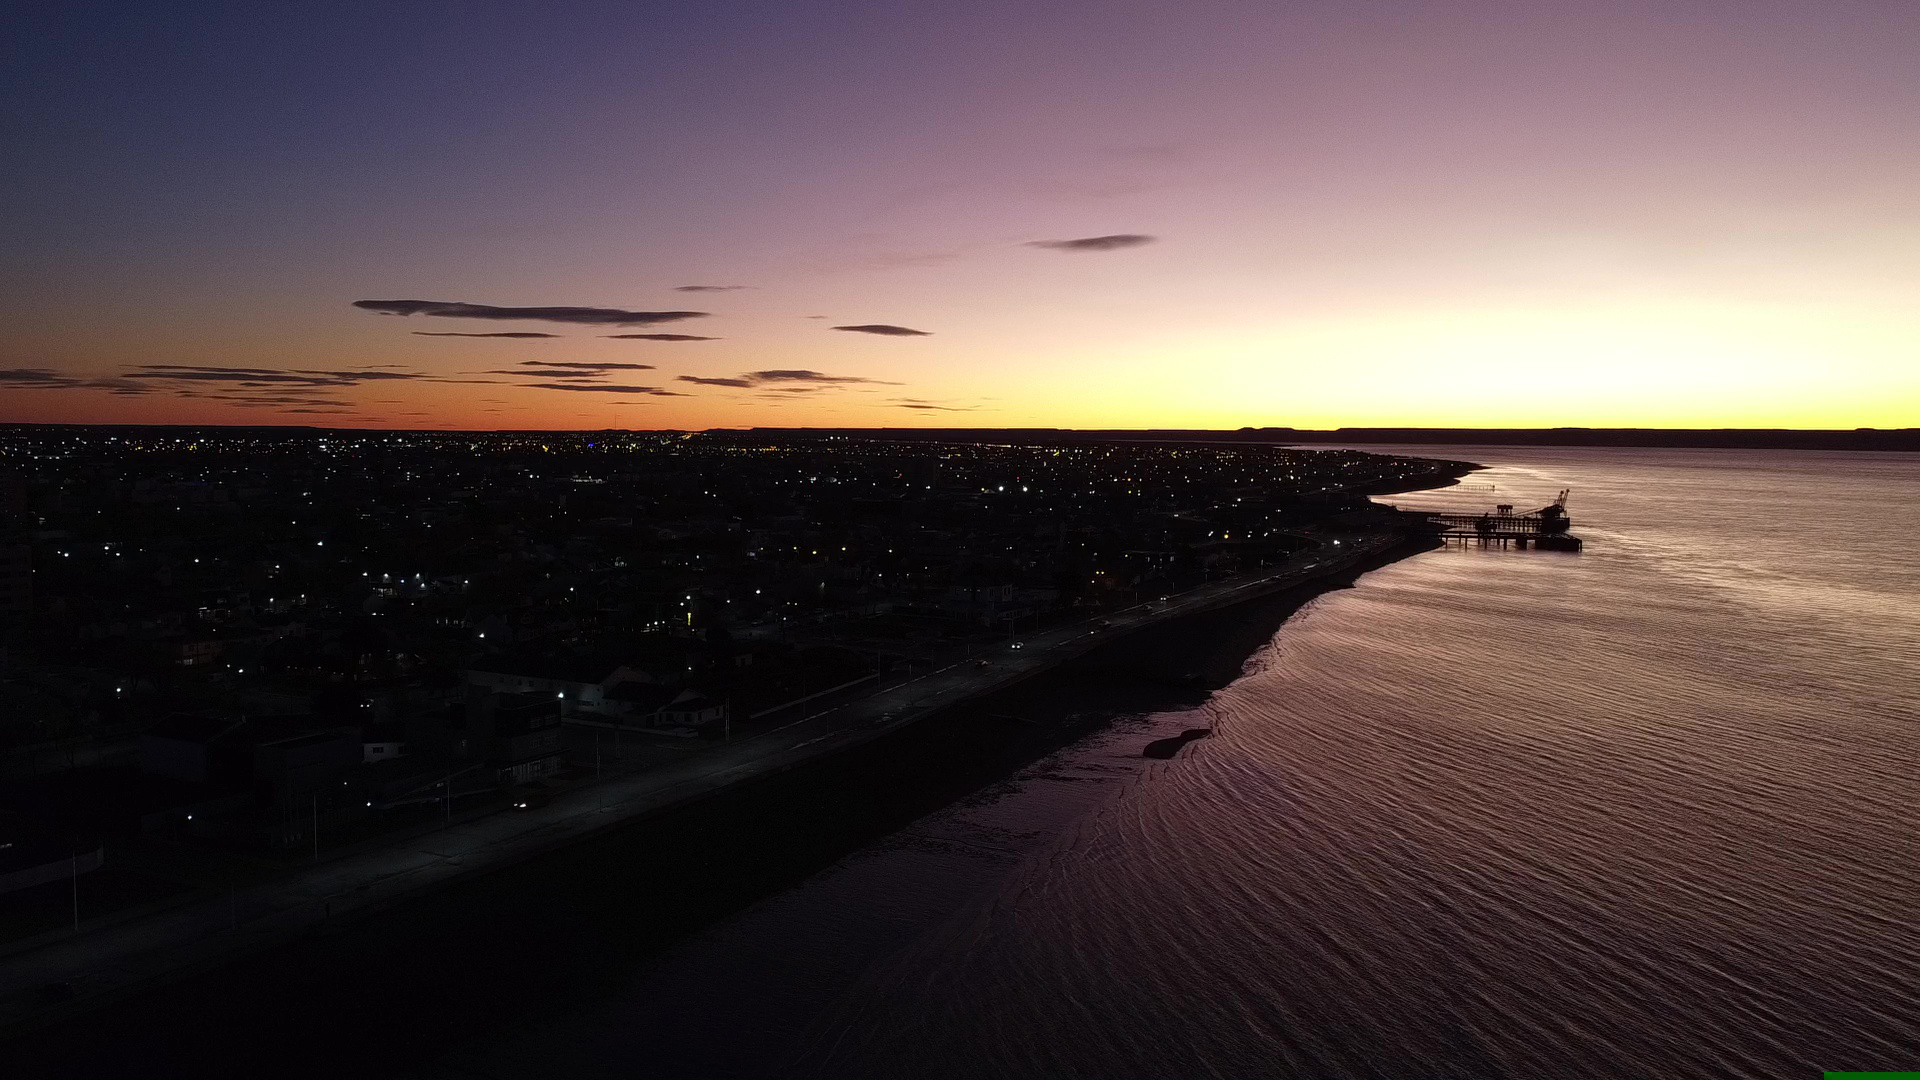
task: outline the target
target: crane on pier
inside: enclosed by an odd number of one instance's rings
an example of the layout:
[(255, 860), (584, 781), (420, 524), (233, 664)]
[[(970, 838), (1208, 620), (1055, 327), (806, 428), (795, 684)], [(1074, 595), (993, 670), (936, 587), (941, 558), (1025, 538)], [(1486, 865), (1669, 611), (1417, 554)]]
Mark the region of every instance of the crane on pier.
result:
[(1578, 551), (1583, 546), (1578, 538), (1568, 535), (1570, 519), (1565, 508), (1571, 489), (1562, 489), (1552, 504), (1532, 512), (1516, 514), (1513, 504), (1500, 503), (1492, 514), (1467, 514), (1426, 511), (1421, 513), (1441, 537), (1504, 546), (1509, 544), (1524, 549), (1530, 546), (1542, 550)]

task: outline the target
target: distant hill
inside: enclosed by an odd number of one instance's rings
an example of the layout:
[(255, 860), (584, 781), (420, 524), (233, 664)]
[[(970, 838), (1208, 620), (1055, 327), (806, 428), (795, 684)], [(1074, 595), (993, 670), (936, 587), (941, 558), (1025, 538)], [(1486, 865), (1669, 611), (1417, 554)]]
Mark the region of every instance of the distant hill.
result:
[(1920, 428), (1831, 430), (1766, 429), (1549, 428), (1525, 429), (1420, 428), (1348, 428), (1313, 430), (1278, 427), (1246, 428), (1231, 430), (1173, 429), (1100, 429), (874, 428), (864, 429), (784, 428), (752, 428), (738, 434), (771, 438), (861, 437), (919, 441), (987, 441), (1020, 444), (1071, 442), (1243, 442), (1282, 444), (1506, 445), (1878, 451), (1920, 451)]

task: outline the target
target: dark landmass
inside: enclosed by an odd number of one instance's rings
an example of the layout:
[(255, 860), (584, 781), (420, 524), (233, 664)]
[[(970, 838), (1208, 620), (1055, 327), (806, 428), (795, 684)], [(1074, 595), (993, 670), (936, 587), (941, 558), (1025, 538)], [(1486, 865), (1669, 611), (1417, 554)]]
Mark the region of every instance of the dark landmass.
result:
[[(1356, 445), (1482, 445), (1869, 451), (1920, 451), (1920, 428), (1878, 429), (1691, 429), (1566, 427), (1521, 429), (1347, 427), (1323, 430), (1268, 427), (1225, 429), (887, 428), (788, 428), (714, 429), (716, 433), (767, 440), (841, 438), (1024, 445), (1163, 442)], [(371, 429), (314, 427), (301, 425), (225, 426), (6, 424), (0, 430), (87, 430), (182, 433), (198, 432), (243, 433), (253, 437), (303, 437), (332, 432), (367, 435)], [(597, 429), (606, 433), (685, 434), (678, 429)], [(533, 428), (519, 433), (503, 429), (496, 434), (546, 434)], [(447, 429), (432, 429), (435, 434), (461, 434)], [(586, 430), (565, 429), (572, 434), (593, 434)], [(400, 433), (406, 429), (372, 429)]]
[(1884, 451), (1920, 451), (1920, 428), (1829, 430), (1769, 429), (1653, 429), (1625, 428), (1470, 429), (1381, 428), (1344, 428), (1331, 431), (1299, 431), (1283, 437), (1294, 443), (1353, 444), (1584, 446), (1599, 447)]
[[(692, 934), (831, 866), (838, 860), (1128, 715), (1190, 707), (1238, 676), (1245, 662), (1299, 608), (1327, 590), (1348, 587), (1363, 573), (1434, 546), (1415, 540), (1330, 577), (1144, 627), (1018, 684), (958, 704), (872, 742), (786, 773), (742, 784), (492, 874), (470, 877), (261, 951), (250, 957), (130, 996), (0, 1043), (11, 1077), (335, 1077), (355, 1072), (385, 1076), (430, 1070), (452, 1049), (482, 1043), (505, 1030), (591, 1009), (630, 982), (636, 970)], [(713, 1061), (663, 1058), (632, 1063), (635, 1077), (713, 1075)], [(714, 1017), (711, 1044), (742, 1038), (741, 1017)]]
[[(1351, 536), (1363, 551), (1410, 524), (1365, 496), (1442, 483), (1474, 466), (1342, 449), (1308, 450), (1269, 443), (1012, 445), (798, 437), (774, 443), (729, 432), (480, 434), (33, 427), (0, 430), (0, 876), (23, 886), (0, 898), (0, 948), (33, 956), (0, 969), (0, 1025), (51, 1023), (309, 925), (342, 926), (415, 883), (474, 869), (420, 838), (455, 821), (572, 797), (575, 788), (630, 779), (648, 791), (737, 781), (736, 768), (888, 717), (827, 715), (918, 672), (957, 692), (978, 692), (1063, 659), (1040, 647), (981, 669), (983, 650), (1078, 639), (1076, 630), (1135, 609), (1170, 618), (1151, 598), (1237, 595)], [(725, 748), (792, 723), (822, 737), (730, 755)], [(500, 852), (541, 830), (504, 827), (509, 811), (467, 850)], [(1083, 695), (1144, 694), (1141, 661)], [(519, 947), (512, 925), (463, 943), (480, 957)], [(1155, 675), (1184, 695), (1203, 683), (1193, 663)]]
[(864, 429), (750, 429), (740, 434), (770, 439), (836, 437), (882, 438), (904, 441), (957, 441), (1013, 444), (1181, 442), (1311, 444), (1495, 445), (1885, 451), (1920, 451), (1920, 428), (1831, 430), (1771, 429), (1540, 428), (1534, 429), (1416, 428), (1347, 428), (1312, 430), (1283, 427), (1245, 427), (1233, 430), (1168, 429), (970, 429), (898, 428)]

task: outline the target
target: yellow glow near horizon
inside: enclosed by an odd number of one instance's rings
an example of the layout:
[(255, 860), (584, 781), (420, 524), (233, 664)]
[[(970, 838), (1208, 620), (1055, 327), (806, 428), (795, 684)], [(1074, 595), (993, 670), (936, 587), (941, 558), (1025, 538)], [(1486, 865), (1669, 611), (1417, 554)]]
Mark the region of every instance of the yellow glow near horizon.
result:
[(1552, 310), (1533, 308), (1440, 309), (1385, 318), (1342, 317), (1245, 339), (1222, 339), (1178, 345), (1174, 360), (1156, 348), (1094, 364), (1073, 364), (1036, 394), (1048, 407), (1019, 410), (1034, 418), (1057, 415), (1064, 426), (1293, 426), (1543, 427), (1548, 426), (1890, 428), (1920, 425), (1920, 373), (1910, 359), (1908, 319), (1889, 311), (1882, 320), (1863, 320), (1857, 308), (1642, 303)]

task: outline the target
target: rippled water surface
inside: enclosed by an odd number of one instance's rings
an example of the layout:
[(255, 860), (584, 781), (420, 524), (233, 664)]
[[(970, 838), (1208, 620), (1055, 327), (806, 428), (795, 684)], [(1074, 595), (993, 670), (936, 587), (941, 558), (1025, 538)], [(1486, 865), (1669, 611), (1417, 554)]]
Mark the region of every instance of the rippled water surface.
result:
[[(507, 1040), (487, 1056), (496, 1068), (557, 1060), (581, 1075), (633, 1074), (969, 1077), (1788, 1078), (1834, 1069), (1920, 1068), (1920, 553), (1920, 459), (1912, 456), (1453, 447), (1429, 453), (1491, 464), (1461, 487), (1386, 500), (1415, 507), (1540, 506), (1565, 486), (1584, 555), (1446, 550), (1405, 560), (1311, 604), (1198, 713), (1133, 718), (727, 922), (673, 954), (591, 1015)], [(1165, 763), (1137, 756), (1146, 738), (1207, 722), (1218, 732)]]

